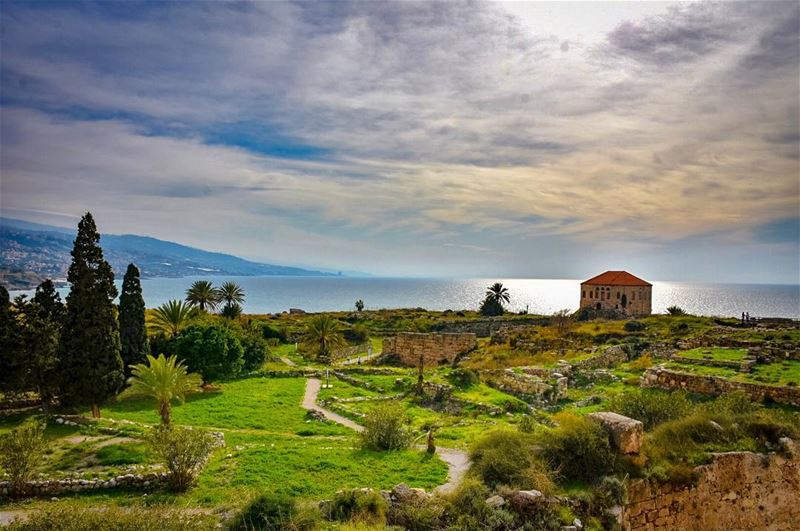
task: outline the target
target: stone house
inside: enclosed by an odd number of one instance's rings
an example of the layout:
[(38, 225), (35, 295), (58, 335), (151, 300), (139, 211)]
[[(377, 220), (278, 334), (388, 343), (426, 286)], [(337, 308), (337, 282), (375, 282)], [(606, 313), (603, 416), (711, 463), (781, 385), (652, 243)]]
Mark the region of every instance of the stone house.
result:
[(613, 310), (631, 316), (651, 315), (652, 306), (652, 284), (645, 281), (625, 271), (607, 271), (601, 274), (581, 283), (581, 289), (580, 308), (595, 310)]

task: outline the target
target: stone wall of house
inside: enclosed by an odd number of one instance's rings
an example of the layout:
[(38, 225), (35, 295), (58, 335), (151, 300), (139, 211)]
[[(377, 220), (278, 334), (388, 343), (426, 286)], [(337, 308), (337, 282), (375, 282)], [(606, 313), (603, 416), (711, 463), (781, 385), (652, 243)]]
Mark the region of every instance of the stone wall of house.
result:
[(392, 337), (384, 338), (383, 347), (383, 355), (396, 355), (404, 365), (417, 366), (421, 354), (424, 366), (435, 366), (447, 363), (452, 363), (458, 355), (471, 351), (477, 346), (476, 335), (472, 333), (415, 333), (405, 332)]
[[(650, 315), (652, 302), (652, 286), (629, 286), (597, 285), (581, 284), (580, 308), (599, 310), (611, 310), (618, 311), (630, 316)], [(623, 307), (623, 296), (626, 304)]]
[(749, 452), (734, 452), (715, 455), (713, 462), (696, 468), (697, 480), (692, 486), (676, 486), (645, 480), (635, 480), (628, 485), (628, 499), (621, 516), (623, 529), (627, 531), (679, 530), (684, 531), (723, 529), (776, 531), (790, 529), (800, 521), (800, 456), (797, 443), (782, 438), (785, 450), (782, 454), (757, 454)]
[(800, 406), (800, 386), (773, 386), (742, 382), (732, 381), (716, 376), (707, 376), (683, 373), (669, 370), (660, 367), (648, 368), (642, 378), (641, 383), (642, 387), (655, 387), (670, 390), (681, 389), (694, 393), (716, 396), (725, 393), (739, 390), (745, 392), (752, 400), (761, 401), (768, 399), (778, 403)]

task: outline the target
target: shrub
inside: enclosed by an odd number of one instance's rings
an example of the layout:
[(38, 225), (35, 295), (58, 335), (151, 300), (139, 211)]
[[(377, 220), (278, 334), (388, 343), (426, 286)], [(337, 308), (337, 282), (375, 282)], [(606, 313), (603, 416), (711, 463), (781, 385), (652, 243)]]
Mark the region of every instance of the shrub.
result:
[(10, 432), (0, 437), (0, 465), (10, 476), (12, 494), (21, 495), (26, 492), (26, 482), (30, 481), (40, 463), (47, 446), (44, 437), (45, 424), (37, 419), (30, 419)]
[(366, 342), (369, 338), (369, 331), (364, 325), (359, 323), (350, 328), (346, 328), (342, 330), (342, 335), (346, 340), (361, 343)]
[(243, 351), (243, 361), (242, 370), (248, 372), (260, 369), (268, 357), (268, 347), (267, 342), (262, 336), (251, 333), (245, 333), (240, 339)]
[(384, 403), (376, 406), (368, 413), (364, 420), (364, 430), (361, 434), (361, 442), (364, 449), (381, 450), (396, 450), (406, 448), (410, 445), (411, 435), (407, 427), (408, 419), (406, 412), (402, 405), (394, 403)]
[(688, 414), (693, 407), (683, 391), (669, 392), (658, 390), (644, 389), (636, 389), (615, 396), (609, 401), (608, 410), (642, 421), (645, 429), (649, 430), (662, 423)]
[(530, 415), (523, 415), (519, 423), (518, 428), (520, 432), (527, 433), (531, 433), (535, 430), (536, 424), (534, 418)]
[(124, 507), (118, 507), (111, 505), (103, 507), (91, 506), (83, 506), (75, 504), (59, 504), (57, 505), (46, 505), (43, 509), (31, 512), (24, 521), (17, 521), (7, 527), (8, 531), (88, 531), (203, 531), (216, 529), (215, 518), (200, 514), (190, 514), (184, 511), (131, 505)]
[(579, 480), (593, 483), (615, 469), (616, 455), (611, 448), (606, 431), (600, 424), (589, 419), (566, 413), (554, 416), (558, 426), (539, 437), (542, 457), (567, 481)]
[(196, 325), (184, 330), (175, 341), (174, 350), (178, 357), (185, 360), (190, 371), (200, 373), (206, 382), (232, 377), (238, 374), (243, 366), (243, 349), (240, 342), (228, 327), (219, 325), (204, 326)]
[(381, 494), (371, 489), (350, 489), (337, 492), (325, 510), (325, 516), (332, 520), (344, 521), (353, 520), (374, 525), (383, 524), (388, 510), (388, 504)]
[(653, 365), (653, 360), (649, 354), (646, 354), (638, 358), (630, 363), (629, 368), (633, 370), (645, 370)]
[(290, 496), (273, 493), (266, 493), (255, 498), (237, 514), (230, 526), (230, 531), (281, 531), (286, 530), (299, 531), (316, 528), (318, 518), (299, 507), (295, 500)]
[(686, 312), (681, 308), (675, 305), (671, 306), (669, 306), (666, 310), (669, 315), (674, 315), (672, 316), (681, 315), (686, 315)]
[(473, 370), (466, 368), (456, 368), (449, 373), (448, 378), (456, 387), (463, 388), (467, 388), (479, 383), (480, 379), (478, 373)]
[(276, 339), (282, 343), (286, 343), (288, 341), (287, 334), (285, 329), (278, 328), (265, 324), (261, 328), (261, 332), (264, 339)]
[(646, 328), (645, 324), (639, 321), (627, 321), (624, 326), (624, 330), (628, 332), (637, 332), (642, 331)]
[(448, 506), (447, 502), (439, 497), (424, 498), (420, 497), (401, 503), (392, 505), (387, 516), (387, 523), (412, 531), (433, 530), (442, 529), (446, 521)]
[(212, 452), (215, 444), (214, 437), (203, 431), (175, 426), (165, 426), (161, 425), (149, 432), (146, 437), (154, 451), (164, 462), (170, 473), (168, 481), (172, 490), (183, 492), (193, 485), (199, 472)]
[(533, 438), (527, 434), (519, 432), (501, 430), (491, 432), (479, 439), (473, 446), (470, 452), (470, 457), (472, 461), (471, 472), (475, 474), (488, 486), (494, 488), (501, 485), (523, 489), (535, 489), (544, 492), (549, 492), (553, 490), (551, 475), (547, 469), (536, 456)]

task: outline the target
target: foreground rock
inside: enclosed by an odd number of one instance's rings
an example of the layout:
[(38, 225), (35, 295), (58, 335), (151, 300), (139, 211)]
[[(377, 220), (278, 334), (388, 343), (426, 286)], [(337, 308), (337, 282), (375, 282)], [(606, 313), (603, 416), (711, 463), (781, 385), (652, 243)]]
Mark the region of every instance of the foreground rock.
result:
[(623, 454), (638, 454), (641, 448), (644, 436), (643, 422), (612, 412), (598, 412), (587, 415), (588, 417), (599, 422), (609, 433), (613, 447)]

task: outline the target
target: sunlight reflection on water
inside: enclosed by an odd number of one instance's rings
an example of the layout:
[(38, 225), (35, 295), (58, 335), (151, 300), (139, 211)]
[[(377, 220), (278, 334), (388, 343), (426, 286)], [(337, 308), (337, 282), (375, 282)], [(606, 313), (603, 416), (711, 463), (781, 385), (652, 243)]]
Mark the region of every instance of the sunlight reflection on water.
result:
[[(516, 311), (527, 309), (532, 313), (549, 314), (561, 309), (578, 309), (580, 280), (535, 279), (429, 279), (318, 277), (204, 277), (217, 285), (226, 280), (234, 280), (243, 287), (247, 295), (245, 311), (253, 314), (284, 311), (290, 308), (299, 308), (309, 311), (327, 311), (352, 309), (356, 299), (362, 299), (368, 309), (421, 307), (433, 310), (477, 309), (487, 286), (498, 280), (508, 287), (511, 295), (511, 310)], [(702, 315), (740, 316), (743, 311), (755, 316), (775, 316), (800, 318), (800, 285), (786, 285), (710, 284), (675, 282), (653, 282), (653, 313), (663, 313), (668, 306), (677, 305), (690, 313)], [(142, 281), (145, 300), (148, 307), (155, 307), (170, 299), (183, 298), (186, 288), (197, 278), (155, 278)]]

